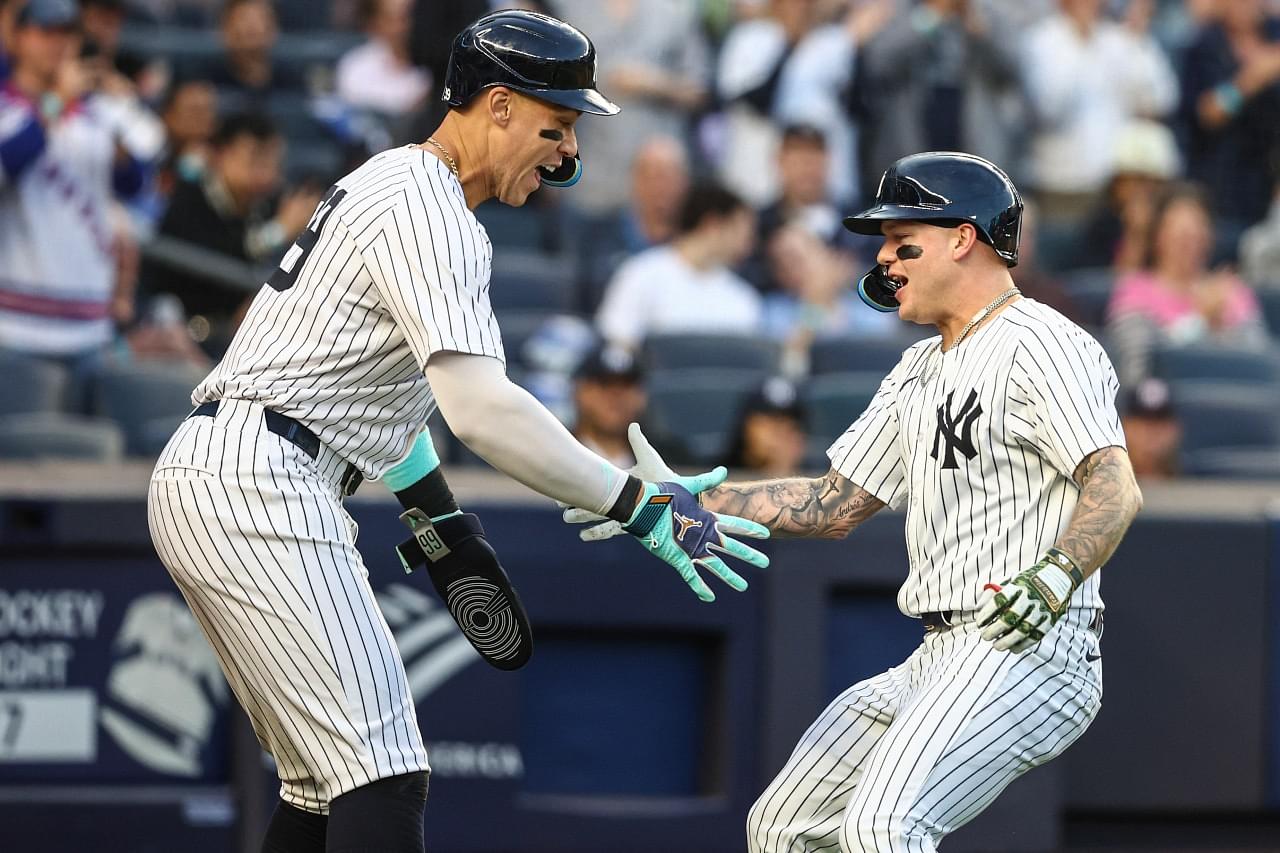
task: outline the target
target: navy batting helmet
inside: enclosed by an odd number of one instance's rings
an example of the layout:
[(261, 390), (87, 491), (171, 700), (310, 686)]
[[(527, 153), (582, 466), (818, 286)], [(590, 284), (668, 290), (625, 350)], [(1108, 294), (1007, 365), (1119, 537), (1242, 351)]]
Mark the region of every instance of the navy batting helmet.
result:
[(600, 115), (614, 115), (620, 108), (595, 89), (595, 48), (585, 34), (568, 24), (546, 15), (523, 10), (504, 10), (481, 17), (455, 37), (447, 69), (442, 97), (452, 107), (462, 106), (483, 89), (499, 85), (572, 109)]
[[(925, 152), (904, 157), (893, 163), (882, 176), (874, 204), (869, 208), (843, 220), (846, 229), (860, 234), (879, 235), (883, 221), (910, 220), (951, 227), (966, 221), (974, 226), (980, 239), (989, 244), (1010, 268), (1017, 263), (1023, 202), (1011, 180), (999, 167), (981, 157), (959, 152)], [(884, 267), (877, 265), (860, 280), (857, 291), (864, 302), (880, 311), (897, 311), (896, 284), (888, 278)]]

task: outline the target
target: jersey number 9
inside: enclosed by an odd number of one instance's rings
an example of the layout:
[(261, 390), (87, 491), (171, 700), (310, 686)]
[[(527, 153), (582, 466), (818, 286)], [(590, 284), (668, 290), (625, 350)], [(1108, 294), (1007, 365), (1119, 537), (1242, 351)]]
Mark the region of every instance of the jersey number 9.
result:
[(286, 253), (277, 269), (273, 271), (267, 283), (276, 291), (284, 291), (292, 287), (318, 239), (320, 231), (330, 215), (346, 195), (346, 191), (335, 185), (329, 188), (320, 202), (307, 225)]

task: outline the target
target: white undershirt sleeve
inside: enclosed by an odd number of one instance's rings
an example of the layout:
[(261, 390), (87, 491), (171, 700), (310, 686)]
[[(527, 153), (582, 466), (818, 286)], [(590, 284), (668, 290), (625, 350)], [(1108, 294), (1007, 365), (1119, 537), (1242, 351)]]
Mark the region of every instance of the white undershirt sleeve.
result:
[(430, 358), (425, 373), (441, 413), (451, 430), (467, 447), (504, 474), (551, 498), (601, 514), (613, 506), (626, 480), (628, 474), (582, 446), (556, 418), (531, 395), (508, 379), (502, 362), (493, 357), (441, 351)]

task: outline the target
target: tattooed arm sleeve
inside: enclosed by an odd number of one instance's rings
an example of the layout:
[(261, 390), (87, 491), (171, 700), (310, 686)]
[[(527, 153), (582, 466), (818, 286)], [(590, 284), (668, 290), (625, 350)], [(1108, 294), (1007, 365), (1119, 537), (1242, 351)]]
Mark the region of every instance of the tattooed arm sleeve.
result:
[(774, 536), (844, 538), (859, 524), (883, 507), (884, 503), (834, 470), (819, 478), (792, 478), (724, 484), (702, 494), (704, 505), (714, 512), (739, 516), (755, 521), (768, 527)]
[(1110, 446), (1091, 453), (1078, 466), (1074, 478), (1081, 487), (1081, 495), (1067, 529), (1054, 545), (1073, 558), (1085, 576), (1092, 574), (1108, 560), (1119, 544), (1131, 522), (1142, 506), (1142, 497), (1126, 452), (1122, 447)]

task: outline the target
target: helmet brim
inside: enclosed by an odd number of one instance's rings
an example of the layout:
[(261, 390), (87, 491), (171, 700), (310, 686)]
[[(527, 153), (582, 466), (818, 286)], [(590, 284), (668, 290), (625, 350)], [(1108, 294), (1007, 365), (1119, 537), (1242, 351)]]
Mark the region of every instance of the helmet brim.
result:
[(856, 214), (846, 217), (842, 220), (845, 228), (852, 232), (865, 235), (878, 236), (882, 235), (881, 224), (886, 221), (907, 220), (927, 221), (931, 219), (955, 218), (954, 214), (947, 215), (943, 211), (922, 207), (893, 204), (883, 204), (874, 206)]
[(497, 83), (496, 85), (503, 85), (533, 97), (585, 113), (609, 116), (619, 114), (620, 107), (608, 99), (597, 90), (592, 88), (576, 89), (537, 89), (514, 86), (506, 83)]

